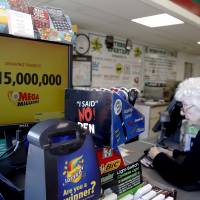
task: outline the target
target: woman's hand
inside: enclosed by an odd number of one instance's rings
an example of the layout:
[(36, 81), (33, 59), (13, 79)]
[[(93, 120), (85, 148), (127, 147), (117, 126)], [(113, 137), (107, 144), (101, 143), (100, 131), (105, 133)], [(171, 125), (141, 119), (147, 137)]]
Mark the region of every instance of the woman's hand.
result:
[(151, 147), (151, 148), (148, 153), (148, 155), (152, 158), (150, 159), (154, 159), (160, 152), (158, 148), (159, 147)]
[(165, 149), (161, 147), (151, 147), (151, 149), (150, 149), (148, 154), (153, 160), (159, 153), (163, 152), (161, 153), (164, 153), (170, 157), (172, 157), (173, 153), (173, 151)]
[(173, 151), (171, 150), (166, 149), (161, 147), (158, 147), (158, 151), (166, 154), (170, 157), (174, 156), (173, 155)]

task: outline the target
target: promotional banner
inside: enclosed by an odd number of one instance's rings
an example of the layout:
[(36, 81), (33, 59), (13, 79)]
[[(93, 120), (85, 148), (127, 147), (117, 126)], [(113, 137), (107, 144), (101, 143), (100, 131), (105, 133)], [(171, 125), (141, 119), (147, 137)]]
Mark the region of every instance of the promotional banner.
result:
[(101, 178), (102, 187), (103, 191), (110, 189), (113, 193), (117, 195), (117, 199), (121, 199), (121, 198), (126, 196), (126, 195), (135, 193), (137, 190), (141, 185), (143, 180), (142, 179), (142, 171), (141, 166), (139, 162), (135, 162), (128, 165), (127, 166), (117, 170), (115, 170), (104, 175)]
[(87, 200), (85, 199), (92, 200), (99, 199), (100, 193), (100, 175), (97, 163), (95, 152), (93, 148), (93, 143), (91, 135), (86, 137), (85, 141), (81, 148), (74, 152), (70, 154), (64, 156), (60, 156), (57, 161), (58, 173), (58, 200)]
[(197, 14), (195, 15), (200, 16), (200, 0), (170, 0), (182, 7), (186, 9), (194, 14)]
[(143, 47), (138, 45), (133, 45), (133, 47), (130, 51), (126, 50), (126, 41), (124, 40), (114, 39), (114, 45), (113, 49), (107, 49), (105, 42), (106, 36), (101, 36), (97, 34), (89, 33), (90, 43), (90, 51), (89, 53), (92, 57), (92, 87), (109, 87), (113, 86), (117, 87), (121, 87), (121, 86), (129, 88), (134, 87), (140, 88), (142, 81), (142, 67)]
[(113, 149), (109, 147), (105, 147), (103, 148), (99, 148), (96, 150), (96, 154), (98, 159), (99, 166), (101, 174), (102, 175), (113, 171), (114, 170), (121, 168), (125, 166), (123, 159), (118, 149)]
[(130, 105), (125, 99), (121, 98), (122, 97), (115, 93), (112, 96), (112, 128), (111, 135), (112, 133), (111, 140), (111, 145), (112, 147), (116, 147), (134, 138), (144, 132), (144, 115), (140, 113), (137, 109)]
[(164, 84), (169, 80), (176, 80), (176, 68), (177, 56), (176, 52), (170, 52), (166, 50), (157, 48), (147, 48), (145, 53), (144, 60), (144, 79), (145, 85), (158, 84)]
[(88, 129), (91, 134), (93, 134), (93, 138), (95, 143), (98, 147), (102, 147), (109, 146), (115, 149), (120, 145), (134, 138), (143, 132), (144, 132), (144, 116), (136, 109), (126, 100), (121, 97), (116, 93), (112, 93), (111, 91), (87, 90), (82, 90), (66, 89), (65, 100), (65, 119), (71, 121), (75, 122), (83, 128)]
[(110, 145), (111, 133), (111, 114), (112, 96), (111, 92), (105, 91), (96, 91), (78, 90), (68, 89), (66, 90), (65, 103), (65, 119), (69, 120), (70, 121), (75, 122), (83, 128), (88, 129), (91, 134), (93, 134), (95, 143), (98, 147), (108, 146)]
[(4, 37), (0, 37), (1, 54), (0, 65), (0, 87), (1, 99), (0, 103), (1, 115), (0, 124), (22, 123), (27, 122), (32, 122), (52, 118), (60, 118), (64, 116), (64, 90), (68, 85), (68, 50), (69, 46), (22, 39)]

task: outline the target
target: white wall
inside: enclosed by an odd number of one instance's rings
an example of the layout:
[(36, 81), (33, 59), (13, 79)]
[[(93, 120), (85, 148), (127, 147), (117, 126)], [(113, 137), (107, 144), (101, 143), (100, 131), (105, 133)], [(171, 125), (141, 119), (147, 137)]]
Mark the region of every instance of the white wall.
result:
[[(178, 52), (177, 58), (176, 61), (176, 80), (178, 81), (182, 81), (184, 78), (184, 66), (185, 62), (188, 62), (193, 64), (193, 75), (191, 76), (197, 77), (195, 76), (200, 76), (200, 56), (189, 54), (182, 52)], [(92, 32), (94, 31), (83, 30), (79, 30), (79, 32), (83, 32), (87, 33)], [(106, 34), (101, 33), (97, 33), (97, 34), (104, 35)], [(119, 38), (124, 40), (126, 39), (124, 38)], [(133, 42), (137, 44), (137, 41), (135, 41)], [(144, 70), (144, 65), (143, 68)]]

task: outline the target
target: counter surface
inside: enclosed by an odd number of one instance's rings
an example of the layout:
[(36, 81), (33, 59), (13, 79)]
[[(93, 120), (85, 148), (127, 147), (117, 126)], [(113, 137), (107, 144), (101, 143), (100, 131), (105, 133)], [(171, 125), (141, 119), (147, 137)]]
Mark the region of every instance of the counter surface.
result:
[[(149, 182), (156, 185), (165, 187), (174, 188), (177, 190), (177, 200), (199, 200), (200, 198), (200, 191), (194, 192), (187, 192), (177, 188), (178, 187), (173, 186), (169, 183), (167, 182), (154, 170), (143, 167), (142, 168), (142, 172), (144, 177), (146, 177)], [(129, 156), (125, 157), (125, 160), (127, 164), (131, 163), (139, 159), (143, 154), (144, 150), (145, 150), (151, 147), (152, 145), (142, 142), (137, 141), (137, 142), (130, 143), (123, 147), (126, 149), (130, 151), (130, 152)]]
[(145, 106), (154, 107), (166, 106), (170, 103), (168, 102), (158, 102), (154, 101), (156, 102), (152, 101), (147, 101), (145, 102), (136, 102), (136, 105), (141, 105)]

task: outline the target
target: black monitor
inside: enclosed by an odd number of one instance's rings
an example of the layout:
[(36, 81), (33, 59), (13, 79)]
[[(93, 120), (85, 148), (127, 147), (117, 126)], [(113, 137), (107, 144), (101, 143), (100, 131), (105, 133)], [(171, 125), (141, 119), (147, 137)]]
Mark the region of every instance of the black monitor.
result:
[(169, 137), (173, 135), (178, 134), (180, 133), (180, 129), (182, 124), (182, 120), (185, 118), (181, 114), (182, 103), (177, 101), (173, 98), (169, 104), (166, 110), (167, 111), (168, 111), (170, 119), (169, 122), (164, 122), (162, 125), (162, 121), (161, 123), (160, 119), (158, 120), (152, 129), (155, 132), (161, 131), (161, 126), (164, 126), (165, 130), (165, 137)]

